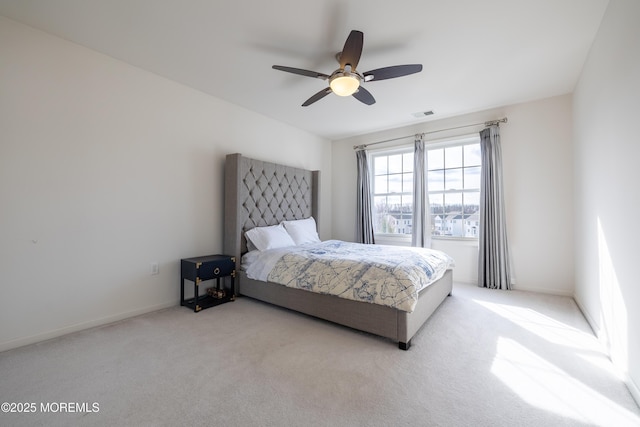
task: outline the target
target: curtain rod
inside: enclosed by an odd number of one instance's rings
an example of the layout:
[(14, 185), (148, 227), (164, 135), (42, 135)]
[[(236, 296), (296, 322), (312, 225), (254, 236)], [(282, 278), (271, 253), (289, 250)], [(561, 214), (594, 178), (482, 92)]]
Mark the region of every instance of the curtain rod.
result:
[(414, 136), (419, 136), (424, 137), (424, 135), (463, 128), (484, 125), (484, 126), (499, 125), (499, 123), (507, 123), (507, 117), (503, 117), (505, 118), (495, 120), (477, 123), (465, 125), (449, 128), (425, 132), (417, 134), (404, 136), (386, 140), (370, 143), (369, 144), (355, 145), (353, 147), (354, 150), (363, 149), (369, 146), (385, 143), (407, 138)]

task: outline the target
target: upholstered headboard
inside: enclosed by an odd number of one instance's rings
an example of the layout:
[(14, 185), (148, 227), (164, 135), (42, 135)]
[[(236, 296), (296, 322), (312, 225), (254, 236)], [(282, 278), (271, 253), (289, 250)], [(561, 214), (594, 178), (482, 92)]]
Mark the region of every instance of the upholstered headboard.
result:
[(236, 256), (236, 265), (238, 269), (241, 257), (247, 250), (244, 232), (256, 226), (278, 225), (283, 220), (305, 219), (312, 215), (319, 223), (318, 212), (319, 186), (319, 171), (312, 171), (251, 159), (237, 153), (227, 155), (225, 165), (225, 206), (224, 253)]

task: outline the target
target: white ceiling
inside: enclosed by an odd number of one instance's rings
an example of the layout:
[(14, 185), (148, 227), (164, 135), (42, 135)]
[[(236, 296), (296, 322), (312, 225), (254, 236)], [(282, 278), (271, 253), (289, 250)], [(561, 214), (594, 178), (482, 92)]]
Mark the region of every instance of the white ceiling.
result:
[[(605, 0), (230, 0), (0, 0), (0, 14), (85, 46), (196, 89), (326, 138), (335, 139), (506, 105), (572, 92), (609, 0)], [(304, 101), (327, 85), (325, 81), (272, 70), (274, 64), (330, 73), (339, 67), (334, 57), (353, 28), (364, 32), (364, 47), (358, 70), (362, 72), (391, 65), (423, 63), (422, 73), (395, 79), (364, 84), (378, 102), (368, 107), (351, 97), (343, 98), (332, 94), (308, 107), (300, 107)], [(413, 113), (428, 110), (436, 112), (431, 118), (415, 119)]]

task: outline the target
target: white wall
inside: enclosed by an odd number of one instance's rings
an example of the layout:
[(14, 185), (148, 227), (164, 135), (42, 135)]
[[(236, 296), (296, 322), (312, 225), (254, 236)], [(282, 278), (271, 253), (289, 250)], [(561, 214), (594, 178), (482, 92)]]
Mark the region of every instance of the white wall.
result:
[(638, 137), (638, 104), (640, 100), (640, 50), (637, 45), (640, 38), (640, 3), (636, 0), (611, 0), (574, 94), (574, 104), (576, 223), (575, 231), (576, 271), (576, 299), (597, 334), (608, 348), (615, 366), (624, 374), (636, 401), (640, 402), (640, 291), (638, 272), (640, 231), (636, 224), (640, 206), (640, 192), (637, 187), (640, 180), (640, 141)]
[[(222, 252), (223, 226), (223, 166), (226, 153), (240, 152), (251, 157), (322, 171), (323, 186), (320, 237), (330, 238), (331, 146), (330, 142), (68, 42), (0, 17), (0, 252), (0, 351), (53, 336), (179, 303), (179, 258)], [(160, 275), (150, 276), (150, 263), (160, 263)]]
[[(572, 193), (573, 185), (571, 119), (571, 94), (557, 97), (485, 111), (337, 141), (333, 142), (333, 237), (344, 240), (353, 240), (355, 236), (355, 192), (356, 170), (353, 146), (441, 129), (451, 128), (508, 116), (508, 123), (501, 126), (508, 231), (512, 255), (516, 289), (568, 295), (573, 295), (573, 206)], [(434, 240), (433, 247), (447, 252), (456, 258), (455, 281), (477, 283), (477, 245), (471, 245), (467, 242), (446, 242)], [(430, 140), (481, 131), (480, 126), (427, 135)], [(389, 144), (412, 143), (413, 137)]]

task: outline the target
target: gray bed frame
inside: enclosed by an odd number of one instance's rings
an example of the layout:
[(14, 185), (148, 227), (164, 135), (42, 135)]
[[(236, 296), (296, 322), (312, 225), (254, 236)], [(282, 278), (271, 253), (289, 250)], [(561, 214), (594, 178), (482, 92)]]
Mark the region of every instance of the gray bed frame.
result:
[(318, 202), (319, 196), (319, 171), (312, 171), (251, 159), (237, 153), (227, 155), (225, 165), (225, 205), (224, 252), (236, 257), (236, 293), (390, 339), (398, 342), (399, 348), (406, 350), (410, 348), (412, 338), (420, 328), (452, 291), (452, 271), (448, 270), (443, 277), (421, 291), (415, 310), (411, 313), (384, 306), (344, 299), (333, 296), (313, 293), (305, 290), (290, 288), (278, 284), (250, 279), (240, 268), (241, 256), (248, 251), (244, 232), (256, 226), (278, 225), (283, 220), (305, 219), (312, 215), (319, 224)]

